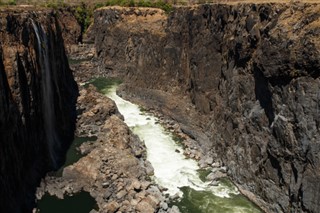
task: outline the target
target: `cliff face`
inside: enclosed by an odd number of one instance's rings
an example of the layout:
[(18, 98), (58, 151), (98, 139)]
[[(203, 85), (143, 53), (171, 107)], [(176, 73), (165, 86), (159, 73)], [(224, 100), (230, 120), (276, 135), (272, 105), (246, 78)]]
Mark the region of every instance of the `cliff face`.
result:
[[(262, 199), (259, 203), (274, 212), (291, 212), (302, 211), (317, 212), (320, 207), (320, 173), (318, 168), (320, 164), (320, 50), (320, 4), (239, 4), (229, 5), (217, 4), (215, 5), (203, 5), (189, 8), (183, 7), (177, 8), (168, 16), (161, 11), (154, 9), (105, 8), (95, 11), (95, 23), (91, 29), (95, 36), (97, 54), (102, 60), (105, 71), (115, 70), (121, 75), (126, 77), (131, 86), (131, 94), (135, 91), (134, 87), (141, 87), (137, 96), (143, 96), (151, 89), (163, 91), (174, 97), (188, 98), (195, 106), (201, 116), (201, 121), (195, 119), (186, 121), (186, 125), (191, 122), (199, 127), (209, 140), (209, 144), (199, 140), (207, 151), (218, 156), (228, 168), (229, 175), (246, 190), (252, 192)], [(184, 105), (169, 106), (173, 101), (156, 100), (152, 103), (161, 102), (161, 107), (184, 109)], [(181, 116), (190, 116), (186, 110)]]
[(0, 188), (1, 212), (31, 212), (35, 189), (41, 178), (47, 171), (57, 168), (64, 160), (65, 151), (73, 139), (76, 115), (75, 110), (75, 104), (77, 93), (77, 87), (68, 64), (64, 49), (60, 25), (57, 20), (57, 15), (50, 11), (43, 10), (34, 12), (23, 9), (7, 9), (0, 13), (0, 114)]

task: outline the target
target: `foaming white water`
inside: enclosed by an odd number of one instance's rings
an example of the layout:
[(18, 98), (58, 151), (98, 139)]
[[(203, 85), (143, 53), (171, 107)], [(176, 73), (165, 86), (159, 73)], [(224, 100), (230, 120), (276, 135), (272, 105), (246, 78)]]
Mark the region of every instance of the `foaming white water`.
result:
[[(156, 182), (161, 186), (168, 188), (167, 192), (171, 195), (177, 195), (182, 196), (182, 191), (178, 188), (185, 186), (191, 187), (196, 190), (210, 191), (215, 195), (221, 197), (229, 197), (229, 193), (238, 194), (236, 187), (226, 187), (219, 184), (218, 186), (210, 186), (209, 182), (203, 183), (199, 177), (197, 171), (199, 168), (195, 160), (190, 159), (186, 159), (182, 152), (184, 151), (174, 141), (171, 134), (165, 131), (165, 129), (159, 124), (156, 123), (157, 119), (150, 115), (143, 114), (137, 105), (131, 103), (123, 99), (116, 94), (116, 90), (117, 86), (113, 86), (107, 93), (107, 96), (114, 100), (120, 112), (124, 117), (126, 123), (140, 139), (144, 141), (147, 148), (147, 158), (151, 163), (154, 169), (154, 177)], [(180, 153), (175, 152), (179, 149)]]

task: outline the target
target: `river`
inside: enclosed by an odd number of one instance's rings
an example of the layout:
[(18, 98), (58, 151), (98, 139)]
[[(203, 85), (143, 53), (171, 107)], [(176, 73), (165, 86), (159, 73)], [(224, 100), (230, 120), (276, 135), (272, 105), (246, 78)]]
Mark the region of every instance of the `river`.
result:
[[(245, 197), (239, 193), (236, 187), (227, 179), (220, 180), (217, 185), (213, 186), (208, 182), (202, 181), (200, 169), (196, 161), (191, 159), (187, 159), (183, 154), (183, 148), (174, 139), (172, 133), (164, 129), (159, 123), (158, 119), (150, 114), (143, 112), (140, 107), (130, 102), (123, 99), (116, 94), (116, 90), (118, 86), (118, 82), (102, 78), (98, 78), (90, 82), (97, 87), (99, 91), (114, 100), (121, 114), (124, 116), (125, 122), (131, 129), (145, 143), (147, 150), (147, 157), (154, 169), (154, 176), (152, 177), (157, 184), (169, 190), (165, 191), (173, 198), (171, 205), (177, 205), (182, 213), (257, 213), (261, 212), (256, 206)], [(95, 207), (95, 202), (88, 192), (82, 192), (70, 197), (66, 196), (62, 201), (53, 196), (45, 195), (38, 203), (38, 212), (88, 212)], [(55, 175), (60, 176), (64, 167), (75, 162), (82, 156), (76, 149), (79, 145), (85, 141), (97, 139), (96, 138), (77, 138), (68, 151), (66, 163)]]
[[(252, 213), (261, 212), (258, 208), (245, 197), (239, 193), (237, 189), (231, 182), (226, 179), (221, 180), (218, 185), (214, 186), (210, 185), (210, 182), (203, 182), (199, 176), (199, 167), (196, 161), (191, 159), (187, 159), (183, 154), (182, 147), (177, 144), (173, 139), (173, 135), (167, 131), (159, 124), (158, 119), (150, 114), (143, 113), (138, 106), (130, 102), (123, 99), (116, 94), (117, 84), (105, 88), (100, 90), (115, 102), (121, 114), (124, 116), (125, 122), (132, 130), (145, 144), (147, 148), (147, 158), (151, 163), (154, 168), (154, 181), (161, 186), (167, 188), (167, 192), (171, 196), (180, 198), (172, 202), (184, 213), (220, 213), (224, 212), (237, 213)], [(177, 149), (181, 152), (176, 152)]]

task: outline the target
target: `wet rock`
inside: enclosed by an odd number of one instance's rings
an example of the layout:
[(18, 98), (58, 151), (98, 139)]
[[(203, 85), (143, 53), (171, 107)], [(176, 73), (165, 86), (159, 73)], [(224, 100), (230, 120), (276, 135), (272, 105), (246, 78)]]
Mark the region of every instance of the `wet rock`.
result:
[(178, 207), (174, 205), (175, 206), (173, 206), (169, 209), (168, 213), (181, 213)]
[(154, 169), (149, 161), (145, 161), (145, 166), (147, 175), (151, 176), (154, 175)]
[(208, 180), (213, 181), (218, 180), (224, 177), (226, 177), (226, 173), (224, 173), (220, 171), (214, 171), (216, 172), (212, 172), (205, 178)]
[(144, 190), (148, 189), (148, 188), (151, 184), (152, 183), (148, 181), (144, 181), (140, 183), (142, 184), (141, 185), (142, 189), (146, 189)]
[(168, 204), (165, 202), (161, 202), (160, 204), (160, 208), (164, 210), (167, 210), (168, 208)]

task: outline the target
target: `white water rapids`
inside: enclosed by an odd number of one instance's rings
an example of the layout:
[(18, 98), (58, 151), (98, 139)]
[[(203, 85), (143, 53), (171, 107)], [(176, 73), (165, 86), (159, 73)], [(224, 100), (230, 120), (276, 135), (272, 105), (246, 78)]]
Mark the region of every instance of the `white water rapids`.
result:
[[(210, 186), (208, 181), (207, 183), (202, 182), (197, 171), (199, 168), (196, 161), (184, 157), (182, 148), (178, 146), (172, 138), (172, 135), (166, 131), (161, 125), (157, 123), (157, 119), (151, 115), (147, 115), (141, 112), (138, 106), (123, 99), (116, 94), (116, 90), (117, 86), (114, 86), (108, 90), (107, 96), (114, 100), (120, 112), (125, 117), (125, 122), (141, 140), (143, 140), (147, 148), (147, 157), (154, 169), (154, 177), (157, 184), (168, 189), (168, 193), (172, 196), (177, 195), (182, 196), (182, 191), (178, 188), (185, 186), (192, 188), (198, 191), (211, 191), (214, 195), (228, 198), (230, 193), (237, 194), (239, 193), (235, 187), (227, 187), (219, 185), (217, 186)], [(179, 149), (180, 153), (175, 152)]]

